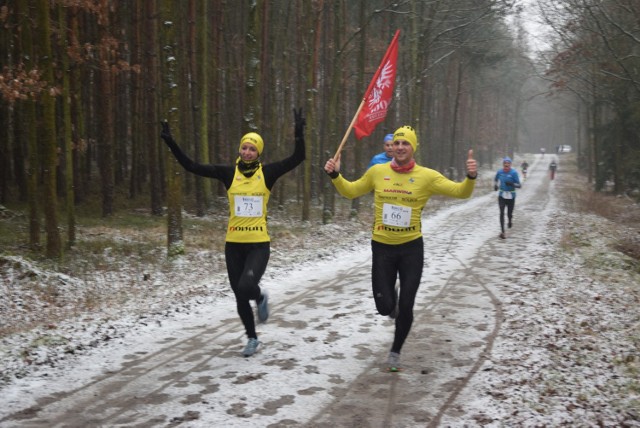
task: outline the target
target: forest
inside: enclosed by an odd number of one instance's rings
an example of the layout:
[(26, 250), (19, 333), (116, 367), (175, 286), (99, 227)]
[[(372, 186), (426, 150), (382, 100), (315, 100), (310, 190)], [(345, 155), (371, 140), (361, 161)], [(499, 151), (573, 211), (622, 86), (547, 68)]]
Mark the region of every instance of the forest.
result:
[[(0, 203), (28, 216), (28, 248), (49, 258), (58, 258), (76, 242), (76, 212), (92, 208), (96, 216), (109, 217), (135, 202), (151, 215), (167, 217), (167, 247), (180, 252), (183, 211), (202, 217), (219, 206), (225, 189), (214, 181), (185, 173), (160, 140), (161, 121), (168, 120), (178, 145), (199, 163), (234, 164), (241, 135), (253, 130), (265, 139), (264, 162), (279, 160), (293, 153), (294, 109), (302, 108), (306, 121), (306, 161), (274, 186), (271, 203), (294, 206), (302, 222), (319, 212), (323, 222), (331, 222), (336, 195), (321, 167), (335, 153), (394, 34), (400, 29), (398, 66), (392, 102), (386, 117), (372, 134), (358, 141), (351, 133), (342, 155), (343, 174), (354, 179), (364, 171), (371, 156), (381, 151), (383, 136), (406, 124), (416, 129), (419, 141), (417, 161), (454, 179), (462, 178), (466, 151), (472, 148), (480, 165), (489, 165), (498, 157), (570, 145), (576, 153), (587, 184), (597, 190), (638, 196), (640, 173), (640, 2), (633, 0), (244, 0), (0, 0), (0, 131)], [(533, 19), (545, 29), (534, 46), (526, 24)], [(351, 208), (356, 213), (360, 208), (357, 198)]]

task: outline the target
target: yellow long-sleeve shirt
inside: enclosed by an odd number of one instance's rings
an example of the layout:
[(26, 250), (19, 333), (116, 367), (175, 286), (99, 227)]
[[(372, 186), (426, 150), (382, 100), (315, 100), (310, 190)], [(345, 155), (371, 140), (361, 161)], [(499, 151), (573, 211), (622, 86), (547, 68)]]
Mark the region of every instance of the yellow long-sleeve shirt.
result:
[(437, 171), (417, 165), (408, 173), (396, 173), (388, 163), (371, 166), (360, 179), (350, 182), (340, 175), (332, 181), (338, 191), (342, 196), (352, 199), (374, 191), (375, 215), (372, 236), (372, 240), (386, 244), (397, 245), (414, 240), (422, 236), (421, 227), (421, 213), (426, 203), (432, 195), (443, 195), (458, 198), (468, 198), (472, 194), (476, 181), (468, 178), (459, 183), (450, 180)]

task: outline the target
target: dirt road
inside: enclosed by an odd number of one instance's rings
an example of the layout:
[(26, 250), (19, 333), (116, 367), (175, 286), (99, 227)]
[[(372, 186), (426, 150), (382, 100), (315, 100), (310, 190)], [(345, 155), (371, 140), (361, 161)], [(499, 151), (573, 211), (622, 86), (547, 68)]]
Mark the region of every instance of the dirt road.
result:
[(218, 305), (183, 317), (182, 322), (153, 327), (105, 348), (71, 368), (59, 370), (11, 389), (12, 396), (4, 397), (0, 417), (1, 427), (179, 426), (200, 427), (222, 426), (319, 427), (365, 426), (374, 427), (438, 426), (444, 416), (460, 413), (459, 396), (477, 372), (490, 369), (489, 356), (503, 321), (501, 306), (503, 286), (511, 282), (514, 270), (527, 265), (529, 244), (544, 229), (554, 203), (553, 183), (546, 178), (546, 163), (536, 162), (530, 168), (529, 177), (517, 198), (515, 221), (506, 240), (499, 239), (496, 193), (479, 194), (429, 215), (424, 222), (426, 260), (422, 285), (416, 302), (414, 327), (402, 352), (404, 371), (394, 374), (385, 372), (383, 365), (392, 339), (393, 321), (376, 314), (370, 291), (370, 248), (359, 249), (343, 259), (318, 263), (314, 269), (304, 269), (265, 284), (271, 295), (272, 314), (268, 323), (258, 328), (263, 347), (258, 354), (248, 360), (239, 356), (245, 340), (231, 299), (222, 300)]

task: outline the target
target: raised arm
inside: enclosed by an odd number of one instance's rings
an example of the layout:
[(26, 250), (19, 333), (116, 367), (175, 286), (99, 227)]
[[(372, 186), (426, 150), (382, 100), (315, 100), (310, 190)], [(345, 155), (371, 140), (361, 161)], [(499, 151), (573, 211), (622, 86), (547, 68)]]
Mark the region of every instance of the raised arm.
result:
[(265, 175), (265, 183), (269, 189), (271, 189), (279, 177), (293, 169), (305, 160), (305, 140), (304, 133), (306, 122), (302, 109), (303, 108), (293, 109), (294, 117), (294, 134), (295, 142), (294, 151), (292, 155), (280, 161), (268, 164), (263, 166), (263, 170)]
[(233, 178), (234, 168), (226, 165), (199, 164), (191, 159), (183, 152), (175, 141), (171, 133), (169, 124), (166, 120), (161, 122), (162, 130), (160, 136), (169, 148), (174, 156), (183, 168), (188, 171), (197, 175), (221, 180), (225, 185), (228, 188)]

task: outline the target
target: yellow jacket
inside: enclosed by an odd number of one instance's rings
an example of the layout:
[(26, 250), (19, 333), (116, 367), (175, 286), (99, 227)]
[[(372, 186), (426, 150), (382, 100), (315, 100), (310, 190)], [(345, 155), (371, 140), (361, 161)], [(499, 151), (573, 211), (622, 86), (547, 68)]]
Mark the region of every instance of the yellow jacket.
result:
[(350, 182), (340, 175), (331, 181), (342, 196), (352, 199), (374, 191), (375, 216), (372, 235), (373, 240), (381, 243), (395, 245), (402, 244), (416, 239), (422, 236), (421, 227), (421, 216), (423, 208), (432, 195), (443, 195), (458, 198), (467, 198), (471, 196), (476, 181), (468, 178), (459, 183), (450, 180), (437, 171), (417, 165), (408, 173), (399, 173), (392, 170), (391, 163), (375, 165), (368, 169), (360, 179)]

